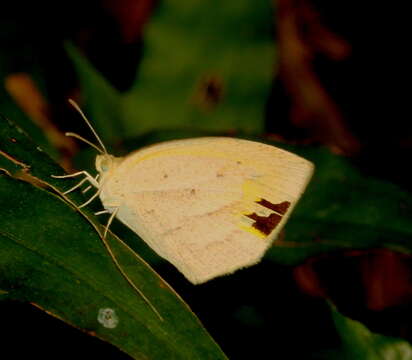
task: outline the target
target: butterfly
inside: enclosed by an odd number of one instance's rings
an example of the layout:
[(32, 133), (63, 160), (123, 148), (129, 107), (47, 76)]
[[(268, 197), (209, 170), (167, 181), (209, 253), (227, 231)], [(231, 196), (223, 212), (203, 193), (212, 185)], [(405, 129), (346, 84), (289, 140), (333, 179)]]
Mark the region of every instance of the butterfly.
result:
[(169, 141), (142, 148), (124, 157), (116, 157), (108, 153), (104, 145), (80, 108), (71, 101), (88, 125), (98, 141), (99, 147), (73, 133), (65, 134), (83, 140), (98, 150), (100, 154), (96, 158), (96, 168), (98, 175), (94, 177), (85, 171), (56, 177), (62, 178), (84, 176), (80, 182), (66, 193), (73, 191), (88, 181), (97, 191), (82, 207), (99, 197), (104, 208), (99, 214), (110, 213), (107, 229), (115, 217), (141, 237), (156, 253), (171, 263), (193, 284), (200, 284), (212, 279), (258, 263), (278, 235), (305, 189), (312, 175), (314, 167), (312, 163), (292, 153), (270, 145), (252, 141), (227, 137), (208, 137)]

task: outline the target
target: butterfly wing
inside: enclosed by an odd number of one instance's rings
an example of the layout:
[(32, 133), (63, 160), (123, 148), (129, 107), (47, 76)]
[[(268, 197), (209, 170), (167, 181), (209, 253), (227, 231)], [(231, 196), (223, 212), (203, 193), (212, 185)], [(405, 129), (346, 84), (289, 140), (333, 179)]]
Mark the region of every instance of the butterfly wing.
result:
[(230, 138), (200, 138), (166, 142), (143, 149), (129, 155), (109, 176), (102, 185), (101, 199), (105, 207), (118, 206), (117, 218), (133, 230), (160, 255), (172, 263), (193, 283), (201, 283), (218, 276), (230, 273), (258, 262), (276, 237), (305, 188), (312, 174), (313, 165), (300, 157), (272, 146), (250, 141)]

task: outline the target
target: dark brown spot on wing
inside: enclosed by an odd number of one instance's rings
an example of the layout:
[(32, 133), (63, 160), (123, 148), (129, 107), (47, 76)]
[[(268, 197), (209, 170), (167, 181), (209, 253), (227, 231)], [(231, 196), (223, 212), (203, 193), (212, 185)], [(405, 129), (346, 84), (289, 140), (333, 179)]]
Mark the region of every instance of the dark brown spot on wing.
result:
[(251, 213), (253, 214), (247, 214), (246, 216), (254, 220), (255, 221), (253, 225), (252, 226), (261, 232), (266, 235), (269, 235), (273, 230), (278, 225), (282, 218), (282, 216), (277, 214), (273, 213), (268, 216), (260, 216), (255, 213)]
[(280, 203), (276, 204), (274, 204), (264, 199), (262, 199), (256, 202), (257, 203), (280, 214), (284, 215), (290, 206), (291, 203), (288, 201), (284, 201)]
[(263, 198), (255, 202), (271, 210), (277, 212), (271, 214), (267, 216), (261, 216), (255, 213), (247, 214), (246, 216), (255, 221), (252, 226), (256, 229), (263, 233), (263, 234), (268, 235), (274, 230), (281, 220), (283, 216), (287, 211), (291, 204), (289, 201), (284, 201), (278, 204), (274, 204), (267, 200)]

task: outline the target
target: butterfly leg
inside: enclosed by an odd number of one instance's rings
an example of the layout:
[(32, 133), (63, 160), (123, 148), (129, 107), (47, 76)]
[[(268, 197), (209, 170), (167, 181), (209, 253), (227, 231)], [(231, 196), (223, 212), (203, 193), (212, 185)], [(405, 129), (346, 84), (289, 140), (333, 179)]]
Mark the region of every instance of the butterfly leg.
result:
[(97, 215), (107, 214), (111, 212), (108, 210), (104, 210), (94, 213), (94, 215), (99, 216)]
[(106, 236), (109, 228), (113, 220), (117, 213), (119, 208), (116, 208), (113, 212), (109, 218), (106, 226), (105, 229), (104, 233), (103, 238), (106, 239)]
[[(82, 191), (83, 195), (84, 194), (89, 191), (92, 187), (92, 185), (90, 185), (83, 190)], [(98, 179), (100, 175), (101, 174), (97, 174), (95, 178), (96, 181), (98, 181)]]
[(92, 196), (84, 203), (79, 206), (78, 205), (78, 209), (79, 209), (89, 204), (96, 198), (99, 196), (101, 189), (99, 188), (96, 193)]
[(86, 177), (81, 180), (81, 181), (71, 188), (63, 193), (64, 195), (68, 194), (73, 191), (75, 190), (85, 183), (88, 179), (87, 177)]
[(51, 177), (56, 178), (62, 179), (65, 178), (76, 177), (82, 175), (86, 176), (85, 177), (93, 186), (98, 188), (99, 186), (97, 179), (92, 176), (86, 171), (80, 171), (72, 174), (62, 175), (51, 175)]
[(95, 177), (97, 178), (92, 177), (87, 171), (82, 171), (71, 174), (65, 175), (50, 175), (54, 178), (65, 178), (76, 177), (82, 175), (86, 177), (83, 179), (77, 184), (68, 190), (64, 192), (65, 195), (73, 191), (82, 185), (84, 182), (88, 181), (92, 184), (91, 185), (97, 188), (99, 187), (98, 180), (97, 182), (98, 176)]

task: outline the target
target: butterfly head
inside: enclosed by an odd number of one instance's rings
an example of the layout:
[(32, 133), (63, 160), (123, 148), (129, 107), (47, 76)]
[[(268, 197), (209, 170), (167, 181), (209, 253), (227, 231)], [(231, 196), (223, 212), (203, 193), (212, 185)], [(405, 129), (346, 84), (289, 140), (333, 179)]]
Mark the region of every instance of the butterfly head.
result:
[(96, 165), (96, 170), (102, 175), (108, 172), (115, 167), (116, 163), (116, 158), (112, 155), (106, 154), (96, 155), (95, 167)]

